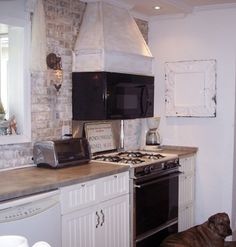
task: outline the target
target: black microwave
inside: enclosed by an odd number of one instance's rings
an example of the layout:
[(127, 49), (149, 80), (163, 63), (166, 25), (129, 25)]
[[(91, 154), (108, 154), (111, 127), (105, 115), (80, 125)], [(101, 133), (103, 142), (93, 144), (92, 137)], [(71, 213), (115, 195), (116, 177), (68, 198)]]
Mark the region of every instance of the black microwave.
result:
[(129, 119), (151, 117), (153, 116), (154, 106), (154, 77), (150, 76), (108, 72), (72, 72), (72, 106), (73, 120), (96, 120), (119, 119)]

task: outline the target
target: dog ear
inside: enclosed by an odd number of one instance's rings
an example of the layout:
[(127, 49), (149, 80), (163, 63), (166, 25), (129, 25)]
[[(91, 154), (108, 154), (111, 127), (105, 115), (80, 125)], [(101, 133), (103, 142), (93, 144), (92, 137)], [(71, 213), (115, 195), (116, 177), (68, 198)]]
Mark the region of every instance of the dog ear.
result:
[(216, 216), (217, 215), (212, 215), (214, 216), (210, 216), (208, 219), (208, 227), (213, 230), (215, 228)]

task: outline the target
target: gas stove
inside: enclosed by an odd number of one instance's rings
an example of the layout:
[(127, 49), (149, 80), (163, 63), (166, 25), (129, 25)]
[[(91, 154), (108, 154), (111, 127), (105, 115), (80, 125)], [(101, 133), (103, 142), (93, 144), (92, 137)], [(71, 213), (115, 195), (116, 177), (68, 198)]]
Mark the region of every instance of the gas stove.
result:
[(174, 169), (178, 169), (179, 163), (178, 156), (171, 154), (163, 154), (154, 152), (144, 151), (124, 151), (120, 152), (116, 152), (96, 155), (92, 156), (92, 160), (99, 162), (111, 163), (123, 165), (129, 165), (131, 169), (131, 173), (134, 178), (160, 173), (160, 174), (167, 173), (174, 170)]

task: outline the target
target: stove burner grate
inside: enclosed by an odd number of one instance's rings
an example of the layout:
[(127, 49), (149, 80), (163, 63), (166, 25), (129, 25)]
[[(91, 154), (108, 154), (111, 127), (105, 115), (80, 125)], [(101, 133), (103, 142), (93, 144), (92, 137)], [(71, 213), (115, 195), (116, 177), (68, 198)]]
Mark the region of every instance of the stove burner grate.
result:
[(120, 162), (121, 158), (117, 156), (113, 156), (109, 155), (111, 156), (100, 155), (102, 156), (98, 156), (94, 157), (94, 160), (106, 161), (111, 162)]
[(125, 151), (123, 152), (118, 153), (118, 155), (128, 157), (137, 157), (138, 158), (143, 157), (143, 154), (140, 152)]
[(145, 153), (137, 152), (128, 151), (124, 152), (121, 152), (117, 154), (120, 156), (130, 157), (150, 159), (157, 160), (165, 157), (164, 155), (152, 153)]
[(143, 160), (138, 158), (134, 159), (121, 158), (121, 161), (120, 159), (119, 163), (132, 164), (139, 164), (146, 161)]
[(130, 164), (137, 164), (145, 162), (144, 160), (137, 158), (128, 158), (116, 156), (111, 156), (113, 155), (108, 156), (104, 155), (99, 155), (101, 156), (96, 156), (95, 155), (94, 160), (98, 160), (103, 161), (119, 163)]
[(144, 153), (146, 154), (142, 154), (144, 155), (143, 158), (149, 159), (153, 159), (156, 160), (166, 157), (160, 154), (154, 154)]

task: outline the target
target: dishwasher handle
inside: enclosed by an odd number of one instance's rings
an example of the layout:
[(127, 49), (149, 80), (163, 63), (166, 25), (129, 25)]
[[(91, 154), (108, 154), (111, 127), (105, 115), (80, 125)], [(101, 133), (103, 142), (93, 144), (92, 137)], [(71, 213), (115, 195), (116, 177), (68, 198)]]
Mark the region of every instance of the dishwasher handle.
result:
[(10, 208), (18, 206), (21, 206), (25, 204), (32, 203), (39, 200), (48, 198), (53, 197), (58, 198), (58, 202), (59, 200), (59, 190), (53, 190), (53, 191), (36, 194), (23, 197), (23, 195), (21, 198), (17, 199), (7, 200), (0, 203), (0, 211), (4, 209)]

